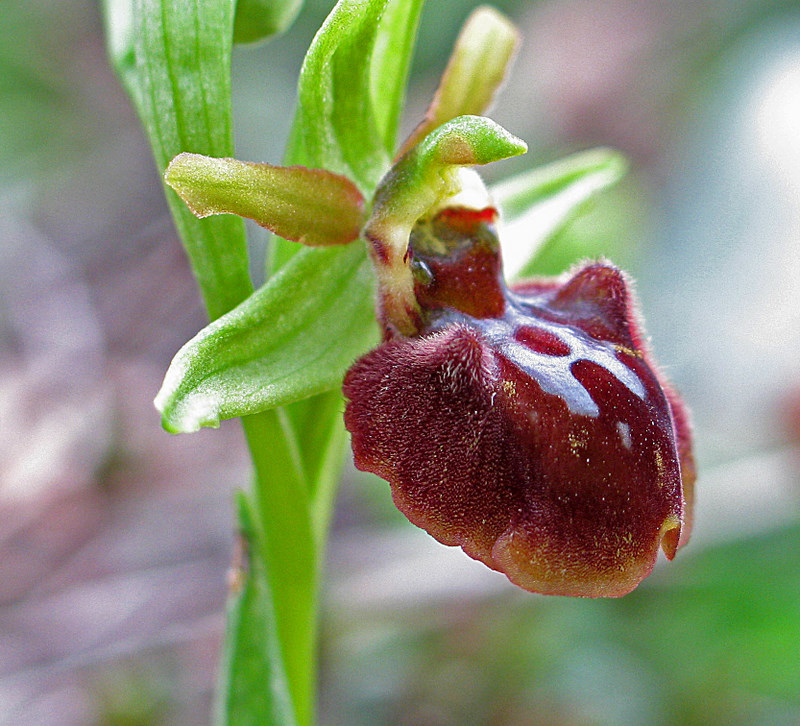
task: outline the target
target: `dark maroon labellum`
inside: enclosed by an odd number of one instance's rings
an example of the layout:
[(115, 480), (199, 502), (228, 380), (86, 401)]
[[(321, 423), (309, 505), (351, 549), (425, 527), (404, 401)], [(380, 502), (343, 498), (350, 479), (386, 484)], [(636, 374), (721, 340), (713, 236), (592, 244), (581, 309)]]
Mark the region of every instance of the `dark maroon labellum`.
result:
[(479, 211), (453, 208), (416, 227), (410, 241), (410, 257), (423, 324), (418, 336), (393, 337), (355, 363), (345, 378), (346, 426), (351, 433), (356, 465), (390, 481), (394, 501), (407, 517), (444, 544), (461, 546), (467, 554), (502, 572), (514, 583), (536, 593), (585, 596), (620, 596), (630, 591), (651, 571), (660, 546), (670, 560), (688, 535), (694, 476), (687, 415), (675, 393), (661, 380), (640, 334), (631, 292), (624, 274), (608, 263), (587, 263), (563, 279), (532, 280), (507, 289), (503, 279), (493, 208)]

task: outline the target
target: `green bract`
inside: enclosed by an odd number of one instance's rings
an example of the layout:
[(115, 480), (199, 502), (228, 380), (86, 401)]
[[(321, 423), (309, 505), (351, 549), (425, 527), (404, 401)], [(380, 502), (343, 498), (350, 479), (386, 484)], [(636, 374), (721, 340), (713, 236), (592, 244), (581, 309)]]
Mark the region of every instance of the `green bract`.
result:
[[(232, 311), (206, 327), (184, 346), (172, 362), (156, 400), (165, 428), (174, 433), (196, 431), (202, 426), (218, 426), (221, 419), (245, 415), (285, 404), (339, 387), (344, 372), (354, 359), (377, 341), (372, 294), (372, 280), (368, 262), (361, 247), (353, 245), (342, 251), (334, 248), (313, 254), (311, 250), (304, 250), (278, 271), (272, 280)], [(309, 295), (307, 281), (310, 274), (314, 275), (313, 295)]]
[[(504, 251), (504, 265), (507, 275), (513, 278), (529, 265), (535, 265), (536, 255), (546, 243), (558, 234), (569, 221), (586, 208), (597, 194), (618, 182), (628, 169), (627, 161), (619, 153), (609, 149), (600, 148), (575, 154), (545, 166), (516, 175), (492, 187), (492, 194), (506, 225), (505, 236), (510, 243)], [(530, 275), (536, 271), (527, 269)]]

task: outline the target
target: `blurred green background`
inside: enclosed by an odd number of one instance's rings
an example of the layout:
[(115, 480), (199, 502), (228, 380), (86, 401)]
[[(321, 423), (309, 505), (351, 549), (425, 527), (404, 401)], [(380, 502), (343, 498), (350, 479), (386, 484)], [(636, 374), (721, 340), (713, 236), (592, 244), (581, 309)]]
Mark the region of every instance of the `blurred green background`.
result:
[[(387, 485), (347, 467), (330, 547), (322, 628), (320, 723), (326, 726), (650, 726), (794, 726), (800, 722), (800, 38), (800, 8), (787, 0), (538, 0), (495, 3), (517, 21), (525, 40), (493, 117), (531, 145), (528, 156), (487, 171), (491, 180), (593, 145), (617, 146), (631, 158), (632, 172), (544, 251), (546, 268), (557, 273), (581, 257), (605, 255), (634, 273), (654, 350), (694, 412), (699, 468), (697, 521), (692, 543), (633, 593), (617, 601), (587, 601), (531, 596), (408, 524), (391, 506)], [(138, 123), (106, 60), (99, 9), (87, 0), (4, 0), (0, 14), (0, 725), (171, 725), (208, 723), (232, 538), (231, 490), (248, 482), (247, 458), (237, 424), (178, 438), (162, 433), (151, 401), (172, 353), (204, 323), (200, 304), (162, 197), (159, 179)], [(264, 45), (237, 48), (233, 61), (238, 157), (278, 163), (291, 120), (297, 73), (306, 47), (332, 3), (312, 0), (287, 34)], [(425, 11), (404, 129), (410, 130), (425, 108), (461, 22), (474, 5), (460, 0), (432, 0)], [(265, 236), (251, 228), (254, 275), (262, 274)]]

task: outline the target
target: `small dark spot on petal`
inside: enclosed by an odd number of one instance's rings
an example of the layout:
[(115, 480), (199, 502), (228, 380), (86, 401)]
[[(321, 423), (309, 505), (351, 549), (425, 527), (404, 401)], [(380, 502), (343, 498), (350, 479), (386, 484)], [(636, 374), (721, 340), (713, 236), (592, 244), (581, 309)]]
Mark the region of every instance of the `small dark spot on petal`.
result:
[(514, 334), (514, 339), (521, 343), (531, 350), (535, 352), (553, 356), (566, 356), (570, 354), (571, 350), (568, 344), (566, 343), (553, 333), (543, 328), (525, 325), (518, 328)]

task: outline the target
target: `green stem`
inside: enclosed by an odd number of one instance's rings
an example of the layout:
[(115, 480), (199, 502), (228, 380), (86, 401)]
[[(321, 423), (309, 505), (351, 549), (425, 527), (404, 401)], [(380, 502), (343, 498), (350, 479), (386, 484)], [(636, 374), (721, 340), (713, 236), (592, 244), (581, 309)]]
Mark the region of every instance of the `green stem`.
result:
[[(233, 582), (223, 654), (217, 717), (220, 726), (311, 726), (314, 714), (315, 658), (318, 571), (324, 537), (319, 520), (327, 521), (335, 474), (326, 454), (320, 467), (320, 452), (330, 452), (329, 437), (320, 429), (311, 446), (302, 451), (286, 410), (275, 410), (242, 420), (256, 471), (251, 495), (238, 495), (238, 516), (243, 557)], [(158, 169), (164, 169), (174, 156), (187, 151), (214, 157), (233, 156), (230, 63), (235, 0), (103, 0), (111, 58), (140, 115), (151, 143)], [(212, 321), (233, 308), (251, 293), (243, 220), (228, 216), (197, 220), (170, 189), (166, 197)], [(324, 478), (325, 504), (312, 520), (310, 493)], [(313, 403), (307, 406), (308, 421), (321, 421)]]
[(263, 560), (267, 567), (267, 577), (272, 595), (278, 638), (298, 726), (309, 726), (313, 721), (314, 701), (316, 620), (317, 616), (317, 554), (311, 524), (307, 493), (308, 486), (297, 446), (285, 410), (278, 409), (242, 419), (255, 470), (254, 489), (253, 493), (259, 520)]

